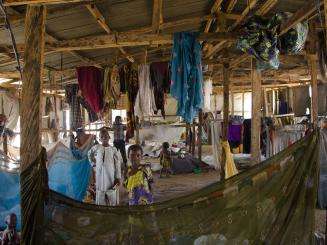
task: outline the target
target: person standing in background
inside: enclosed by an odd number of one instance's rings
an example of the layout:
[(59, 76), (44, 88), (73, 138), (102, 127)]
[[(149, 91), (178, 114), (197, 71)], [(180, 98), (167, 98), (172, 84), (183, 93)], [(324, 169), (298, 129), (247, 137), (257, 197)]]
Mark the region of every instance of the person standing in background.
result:
[(113, 143), (115, 147), (119, 150), (123, 159), (124, 164), (123, 169), (126, 170), (127, 168), (127, 159), (126, 154), (125, 137), (124, 132), (126, 129), (126, 127), (123, 123), (122, 125), (122, 120), (120, 116), (116, 116), (115, 119), (115, 121), (113, 125), (114, 137), (114, 141)]

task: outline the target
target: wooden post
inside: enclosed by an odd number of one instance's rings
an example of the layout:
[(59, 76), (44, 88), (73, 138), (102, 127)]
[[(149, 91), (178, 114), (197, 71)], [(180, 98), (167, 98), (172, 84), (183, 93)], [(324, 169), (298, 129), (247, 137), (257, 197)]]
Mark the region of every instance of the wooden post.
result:
[(261, 155), (260, 150), (260, 142), (261, 120), (261, 96), (262, 90), (261, 77), (261, 73), (258, 69), (252, 68), (252, 109), (251, 130), (251, 155), (253, 163), (254, 164), (259, 164)]
[(229, 75), (228, 64), (224, 64), (223, 69), (223, 110), (223, 129), (222, 136), (223, 140), (227, 140), (228, 135), (228, 131), (229, 113)]
[(192, 127), (192, 147), (191, 152), (193, 157), (195, 154), (195, 145), (196, 133), (195, 122), (193, 122)]
[[(46, 7), (37, 5), (27, 6), (25, 24), (25, 41), (24, 64), (22, 90), (22, 99), (20, 115), (21, 115), (21, 145), (20, 149), (21, 163), (21, 172), (28, 168), (39, 156), (41, 152), (41, 97), (44, 57), (45, 33), (45, 27)], [(26, 200), (26, 186), (21, 185), (22, 231), (22, 244), (43, 244), (43, 235), (42, 231), (43, 219), (43, 203), (38, 200), (36, 204), (32, 204), (28, 198)], [(22, 178), (21, 183), (26, 184), (27, 180)], [(27, 218), (30, 222), (27, 226)], [(28, 194), (35, 196), (35, 193)]]
[(317, 56), (316, 35), (316, 26), (315, 22), (310, 22), (309, 31), (309, 38), (307, 47), (308, 59), (308, 63), (311, 76), (311, 112), (310, 110), (311, 118), (311, 122), (312, 122), (315, 129), (318, 125), (318, 89), (317, 82), (318, 84), (317, 77), (317, 60), (318, 60)]
[(198, 157), (201, 162), (202, 159), (202, 134), (203, 118), (203, 112), (201, 108), (199, 111), (199, 117), (198, 134)]
[(311, 120), (313, 124), (314, 127), (316, 128), (318, 124), (318, 88), (317, 83), (318, 85), (317, 78), (317, 55), (313, 54), (309, 54), (309, 62), (311, 78), (311, 92), (312, 90), (311, 97)]
[(140, 125), (139, 127), (140, 122), (138, 117), (136, 115), (135, 120), (135, 130), (136, 128), (135, 132), (136, 130), (135, 134), (135, 138), (136, 144), (140, 144), (139, 131), (139, 129)]

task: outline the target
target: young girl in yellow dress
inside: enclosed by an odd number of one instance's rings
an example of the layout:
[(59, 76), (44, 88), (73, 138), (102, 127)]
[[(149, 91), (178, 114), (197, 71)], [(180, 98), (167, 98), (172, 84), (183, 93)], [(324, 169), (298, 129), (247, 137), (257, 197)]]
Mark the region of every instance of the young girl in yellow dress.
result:
[(127, 174), (127, 178), (125, 183), (128, 193), (129, 201), (129, 205), (145, 205), (153, 203), (153, 197), (151, 192), (151, 188), (150, 184), (153, 182), (151, 170), (145, 165), (141, 165), (141, 161), (143, 152), (141, 145), (131, 145), (128, 150), (128, 157), (130, 162), (130, 166), (128, 167)]

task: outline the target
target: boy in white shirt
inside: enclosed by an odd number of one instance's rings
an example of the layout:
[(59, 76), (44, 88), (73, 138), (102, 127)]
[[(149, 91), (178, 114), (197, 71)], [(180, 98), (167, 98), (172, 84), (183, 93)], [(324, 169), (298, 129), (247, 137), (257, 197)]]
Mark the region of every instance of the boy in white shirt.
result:
[(88, 153), (88, 157), (91, 164), (93, 163), (95, 168), (95, 177), (96, 199), (96, 205), (106, 205), (115, 206), (119, 204), (119, 193), (118, 188), (120, 184), (121, 178), (121, 163), (122, 159), (120, 153), (116, 149), (116, 148), (109, 145), (109, 134), (107, 128), (104, 127), (100, 129), (100, 140), (103, 144), (99, 144), (92, 147)]

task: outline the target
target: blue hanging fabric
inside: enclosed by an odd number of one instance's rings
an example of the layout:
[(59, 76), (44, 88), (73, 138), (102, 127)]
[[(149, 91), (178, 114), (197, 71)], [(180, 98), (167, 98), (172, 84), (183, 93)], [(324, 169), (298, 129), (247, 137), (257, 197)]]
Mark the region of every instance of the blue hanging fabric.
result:
[(203, 82), (203, 78), (201, 60), (201, 47), (197, 39), (197, 33), (180, 32), (174, 34), (174, 39), (172, 56), (171, 67), (171, 86), (170, 93), (178, 102), (178, 106), (177, 115), (181, 116), (187, 123), (192, 123), (194, 118), (198, 114), (199, 109), (203, 107), (203, 91), (202, 86)]

